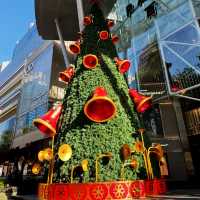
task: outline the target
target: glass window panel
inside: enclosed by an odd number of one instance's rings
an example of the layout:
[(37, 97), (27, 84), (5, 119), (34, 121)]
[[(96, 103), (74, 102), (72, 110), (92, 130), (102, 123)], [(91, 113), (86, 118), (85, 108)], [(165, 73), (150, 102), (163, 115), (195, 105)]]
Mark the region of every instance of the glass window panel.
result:
[(40, 47), (44, 42), (44, 40), (39, 35), (35, 24), (33, 27), (29, 29), (29, 30), (20, 41), (18, 41), (15, 47), (13, 54), (12, 60), (14, 64), (18, 65), (23, 62), (26, 57), (31, 55), (32, 52), (36, 49)]
[(167, 44), (167, 46), (174, 50), (174, 51), (180, 55), (184, 54), (184, 52), (187, 52), (190, 48), (192, 46), (188, 45), (187, 45), (179, 43), (180, 44), (176, 43), (177, 44), (171, 43), (166, 41), (165, 44)]
[(163, 72), (159, 50), (157, 45), (156, 44), (154, 45), (150, 45), (143, 51), (142, 51), (140, 55), (137, 55), (138, 71), (138, 76), (140, 88), (140, 90), (149, 93), (154, 93), (159, 95), (162, 94), (162, 95), (166, 92), (165, 89), (165, 81), (164, 77)]
[(163, 131), (161, 117), (159, 106), (158, 104), (154, 104), (152, 108), (144, 113), (145, 114), (142, 114), (144, 125), (146, 131), (150, 136), (157, 137), (163, 136)]
[(34, 25), (16, 45), (13, 53), (12, 60), (8, 66), (0, 73), (0, 86), (14, 73), (21, 67), (24, 62), (25, 58), (26, 58), (31, 55), (31, 52), (42, 46), (42, 45), (45, 41), (39, 36), (37, 30), (36, 25)]
[(34, 110), (28, 113), (28, 118), (27, 123), (28, 127), (31, 127), (32, 126), (32, 122), (36, 117), (36, 110)]
[(127, 51), (127, 58), (131, 63), (131, 65), (128, 72), (128, 83), (130, 88), (137, 88), (137, 84), (136, 79), (137, 81), (136, 74), (136, 66), (137, 66), (135, 62), (135, 55), (134, 50), (133, 48), (129, 48)]
[[(51, 69), (52, 61), (53, 47), (51, 44), (45, 51), (32, 62), (33, 66), (33, 70), (26, 74), (25, 80), (21, 91), (21, 96), (19, 108), (18, 113), (19, 116), (23, 114), (24, 113), (33, 112), (33, 110), (37, 108), (39, 105), (43, 104), (47, 104), (48, 100), (48, 94), (50, 81)], [(19, 127), (28, 127), (30, 124), (29, 114), (28, 116), (28, 120), (23, 121), (25, 120), (20, 119), (19, 122)], [(45, 112), (46, 110), (47, 112), (47, 106), (46, 108)], [(43, 111), (42, 114), (44, 113)]]
[(198, 0), (192, 0), (194, 11), (195, 9), (195, 13), (196, 17), (200, 17), (200, 1)]
[(181, 89), (183, 89), (197, 84), (200, 83), (200, 78), (199, 73), (198, 75), (194, 69), (193, 69), (179, 57), (172, 53), (169, 48), (164, 47), (163, 49), (165, 58), (166, 65), (168, 73), (168, 75), (172, 90), (175, 92)]
[(12, 141), (12, 138), (15, 126), (16, 118), (17, 117), (13, 116), (9, 118), (8, 119), (1, 123), (0, 124), (0, 148), (8, 148)]
[[(50, 47), (49, 48), (33, 61), (33, 71), (32, 71), (27, 75), (26, 80), (22, 88), (22, 93), (20, 103), (19, 113), (27, 112), (35, 101), (38, 99), (40, 104), (42, 103), (41, 100), (45, 101), (46, 103), (48, 100), (48, 95), (45, 95), (46, 94), (48, 93), (50, 81), (50, 77), (52, 60), (52, 55), (53, 49), (54, 48)], [(46, 97), (46, 99), (40, 98), (44, 95)]]
[(22, 130), (25, 126), (26, 128), (26, 114), (17, 118), (17, 123), (16, 127), (17, 125), (16, 131), (16, 135), (21, 134), (22, 134), (22, 131), (24, 130)]
[(45, 113), (46, 113), (47, 109), (47, 104), (43, 104), (45, 105), (38, 106), (36, 109), (36, 117), (41, 116)]
[(200, 46), (187, 45), (179, 44), (171, 44), (167, 42), (166, 41), (167, 46), (178, 54), (185, 60), (191, 64), (194, 68), (199, 71), (200, 74)]
[(159, 29), (160, 33), (160, 37), (163, 38), (165, 36), (166, 36), (177, 29), (183, 26), (187, 23), (188, 23), (193, 19), (192, 12), (190, 9), (190, 6), (188, 2), (185, 3), (181, 5), (183, 6), (180, 6), (171, 12), (159, 18), (157, 18), (157, 22)]
[(198, 70), (200, 74), (200, 45), (199, 47), (195, 46), (190, 46), (190, 47), (187, 52), (186, 50), (183, 54), (184, 59), (186, 60)]
[(140, 51), (144, 49), (149, 45), (153, 43), (155, 40), (156, 42), (156, 36), (155, 27), (152, 27), (146, 31), (135, 37), (134, 36), (131, 42), (133, 44), (131, 45), (134, 49), (136, 52), (136, 54), (140, 53)]
[(13, 116), (3, 122), (1, 123), (0, 124), (0, 135), (5, 131), (9, 130), (13, 130), (14, 126), (15, 126), (15, 122), (16, 118), (17, 117)]
[(198, 29), (198, 26), (197, 28), (194, 23), (190, 24), (184, 27), (180, 30), (171, 35), (164, 40), (170, 41), (186, 43), (193, 44), (200, 43), (200, 37)]

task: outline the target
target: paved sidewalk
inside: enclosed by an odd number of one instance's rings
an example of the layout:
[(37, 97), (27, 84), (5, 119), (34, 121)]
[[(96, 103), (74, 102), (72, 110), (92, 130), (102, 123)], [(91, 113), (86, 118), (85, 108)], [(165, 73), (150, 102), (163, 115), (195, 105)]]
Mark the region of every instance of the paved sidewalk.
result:
[[(169, 200), (200, 200), (200, 189), (186, 189), (184, 190), (174, 190), (169, 192), (165, 195), (158, 196), (154, 196), (143, 199), (144, 200), (162, 200), (160, 199)], [(26, 195), (24, 196), (20, 196), (14, 197), (8, 200), (40, 200), (34, 195)]]
[(21, 195), (17, 196), (14, 196), (8, 199), (9, 200), (39, 200), (39, 197), (38, 199), (36, 195), (27, 195), (19, 196)]
[(154, 200), (158, 199), (158, 200), (162, 199), (175, 200), (188, 200), (186, 199), (190, 200), (194, 199), (194, 200), (198, 199), (200, 200), (200, 189), (178, 189), (180, 190), (175, 190), (169, 191), (166, 195), (156, 196), (149, 198), (150, 199)]

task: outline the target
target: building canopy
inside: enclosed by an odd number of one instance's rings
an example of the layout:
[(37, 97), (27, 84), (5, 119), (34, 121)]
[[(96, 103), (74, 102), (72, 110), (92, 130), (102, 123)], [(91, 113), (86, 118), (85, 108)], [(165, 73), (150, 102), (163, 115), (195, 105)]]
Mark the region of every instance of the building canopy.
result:
[[(79, 9), (77, 9), (77, 2), (81, 2), (82, 1), (70, 0), (35, 0), (35, 10), (36, 22), (39, 34), (40, 35), (45, 39), (51, 40), (55, 40), (59, 39), (58, 36), (56, 28), (55, 21), (56, 17), (58, 19), (61, 31), (62, 31), (63, 39), (69, 41), (76, 40), (77, 38), (77, 33), (80, 31), (79, 24), (78, 10), (80, 13), (81, 9), (80, 5), (78, 5)], [(108, 1), (104, 0), (100, 0), (102, 1), (98, 1), (101, 8), (104, 12), (106, 16), (116, 1), (117, 0), (110, 0)], [(82, 0), (83, 10), (83, 11), (86, 15), (90, 9), (91, 6), (93, 1), (89, 0)]]

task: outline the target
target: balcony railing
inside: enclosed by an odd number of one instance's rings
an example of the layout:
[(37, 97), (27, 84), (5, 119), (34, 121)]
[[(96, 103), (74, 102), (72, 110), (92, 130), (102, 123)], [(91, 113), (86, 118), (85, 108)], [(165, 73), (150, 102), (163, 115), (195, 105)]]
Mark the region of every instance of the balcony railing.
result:
[(17, 97), (20, 93), (20, 86), (16, 88), (9, 93), (4, 96), (0, 98), (0, 108), (3, 107), (5, 107), (3, 106), (9, 102), (11, 102), (15, 100), (16, 99), (16, 95)]
[(16, 100), (11, 103), (10, 103), (5, 107), (1, 109), (0, 110), (0, 118), (4, 116), (5, 116), (5, 114), (13, 110), (14, 109), (16, 109), (18, 102), (17, 98)]

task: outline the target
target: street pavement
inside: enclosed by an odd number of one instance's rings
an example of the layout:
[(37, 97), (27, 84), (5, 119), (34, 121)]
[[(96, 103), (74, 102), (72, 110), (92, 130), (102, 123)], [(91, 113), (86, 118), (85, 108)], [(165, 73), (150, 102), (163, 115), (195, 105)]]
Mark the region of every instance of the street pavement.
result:
[[(162, 200), (160, 199), (169, 200), (194, 200), (198, 199), (200, 200), (200, 189), (187, 189), (183, 190), (174, 190), (169, 192), (165, 195), (158, 196), (154, 196), (146, 198), (143, 198), (143, 200)], [(26, 195), (28, 196), (20, 196), (9, 198), (9, 200), (40, 200), (36, 197), (38, 196), (30, 195)]]
[(191, 199), (189, 200), (195, 199), (193, 200), (198, 199), (200, 200), (200, 189), (187, 189), (183, 190), (179, 189), (180, 190), (175, 190), (168, 192), (166, 195), (162, 195), (158, 197), (155, 197), (155, 196), (149, 199), (155, 200), (156, 199), (160, 200), (161, 199), (176, 200), (180, 199), (178, 200), (184, 200)]

